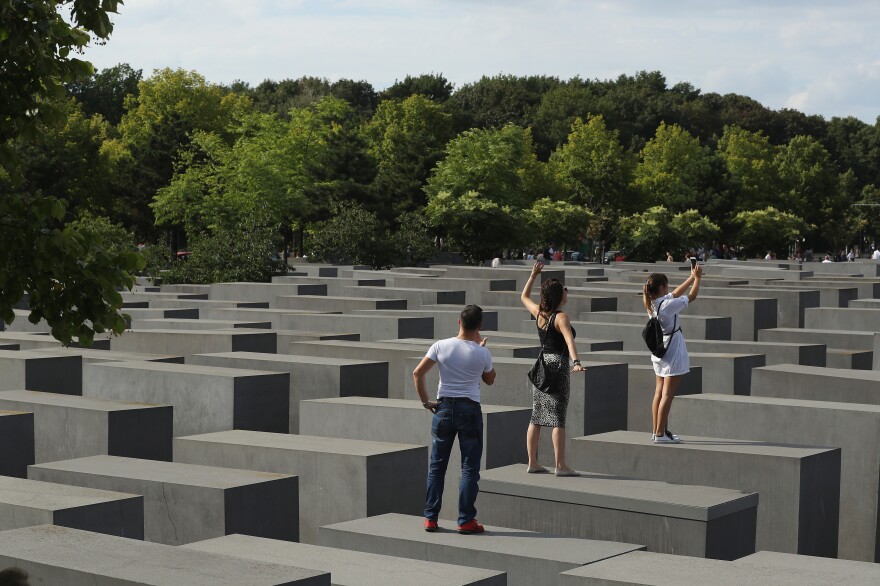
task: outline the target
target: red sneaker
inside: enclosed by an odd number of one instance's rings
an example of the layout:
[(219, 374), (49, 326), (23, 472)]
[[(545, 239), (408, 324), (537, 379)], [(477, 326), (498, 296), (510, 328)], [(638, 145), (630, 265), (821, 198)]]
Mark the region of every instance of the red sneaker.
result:
[(437, 521), (433, 521), (426, 518), (424, 521), (424, 528), (426, 532), (435, 532), (438, 527)]
[(466, 523), (458, 526), (458, 532), (461, 534), (475, 534), (484, 532), (484, 527), (477, 522), (475, 518)]

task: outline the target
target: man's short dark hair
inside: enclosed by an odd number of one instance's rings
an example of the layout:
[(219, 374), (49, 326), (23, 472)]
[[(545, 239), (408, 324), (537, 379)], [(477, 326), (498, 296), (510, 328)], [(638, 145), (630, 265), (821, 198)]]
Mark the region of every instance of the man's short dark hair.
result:
[(28, 575), (23, 569), (12, 567), (0, 571), (0, 586), (28, 586)]
[(462, 328), (468, 331), (472, 331), (481, 327), (482, 323), (482, 316), (483, 312), (482, 308), (474, 304), (472, 304), (465, 307), (460, 314), (460, 319)]

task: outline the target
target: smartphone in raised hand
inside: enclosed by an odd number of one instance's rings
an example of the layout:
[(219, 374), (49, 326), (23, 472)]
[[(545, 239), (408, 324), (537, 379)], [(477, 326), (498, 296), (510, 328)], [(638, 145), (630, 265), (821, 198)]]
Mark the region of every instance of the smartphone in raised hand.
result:
[(697, 258), (693, 257), (689, 258), (692, 270), (696, 268), (697, 264)]

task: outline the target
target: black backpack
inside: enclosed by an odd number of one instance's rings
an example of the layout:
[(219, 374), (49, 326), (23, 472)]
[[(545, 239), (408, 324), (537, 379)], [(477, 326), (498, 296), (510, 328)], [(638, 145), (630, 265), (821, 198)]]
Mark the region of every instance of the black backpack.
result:
[[(663, 337), (664, 335), (659, 318), (659, 313), (664, 303), (661, 303), (655, 315), (650, 317), (642, 332), (642, 336), (648, 348), (654, 356), (662, 359), (669, 348), (663, 344)], [(677, 325), (677, 315), (675, 319), (673, 330), (670, 336), (670, 343), (672, 335), (681, 330)]]

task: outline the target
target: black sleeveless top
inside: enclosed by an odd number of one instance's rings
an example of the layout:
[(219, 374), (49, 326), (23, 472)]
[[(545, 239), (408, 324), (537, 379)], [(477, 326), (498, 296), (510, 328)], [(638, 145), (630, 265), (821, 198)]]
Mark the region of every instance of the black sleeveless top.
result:
[[(542, 331), (536, 320), (536, 325), (539, 331), (539, 336), (543, 338), (543, 349), (544, 353), (557, 354), (567, 357), (569, 356), (569, 351), (563, 334), (553, 326), (557, 312), (553, 312), (545, 325), (546, 329)], [(575, 327), (571, 326), (572, 338), (576, 338)]]

